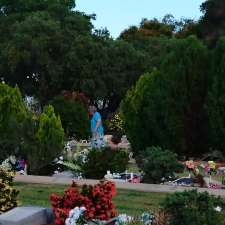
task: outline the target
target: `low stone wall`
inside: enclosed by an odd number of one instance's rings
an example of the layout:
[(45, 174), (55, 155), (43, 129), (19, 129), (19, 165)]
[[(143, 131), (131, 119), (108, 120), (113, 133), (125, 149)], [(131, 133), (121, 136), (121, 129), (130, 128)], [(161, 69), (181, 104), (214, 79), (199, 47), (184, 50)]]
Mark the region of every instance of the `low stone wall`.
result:
[(0, 216), (0, 225), (53, 225), (53, 215), (51, 210), (49, 209), (44, 208), (40, 207), (17, 207), (1, 215)]

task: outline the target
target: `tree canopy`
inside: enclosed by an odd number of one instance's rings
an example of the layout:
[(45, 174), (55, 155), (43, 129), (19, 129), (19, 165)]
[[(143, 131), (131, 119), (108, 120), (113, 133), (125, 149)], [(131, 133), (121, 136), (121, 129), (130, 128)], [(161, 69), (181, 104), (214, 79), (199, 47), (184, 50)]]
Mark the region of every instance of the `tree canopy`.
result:
[(200, 20), (200, 37), (204, 39), (209, 46), (210, 47), (215, 47), (217, 42), (221, 36), (225, 35), (225, 1), (221, 0), (206, 0), (201, 6), (201, 10), (203, 14), (202, 18)]

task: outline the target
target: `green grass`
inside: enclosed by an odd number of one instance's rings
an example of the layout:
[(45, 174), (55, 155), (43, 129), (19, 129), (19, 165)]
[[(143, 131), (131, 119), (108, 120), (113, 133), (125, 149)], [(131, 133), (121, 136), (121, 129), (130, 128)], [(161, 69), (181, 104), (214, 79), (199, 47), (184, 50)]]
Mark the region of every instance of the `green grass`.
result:
[[(138, 215), (145, 211), (155, 210), (159, 207), (159, 203), (166, 197), (167, 193), (150, 193), (133, 191), (123, 190), (117, 190), (117, 194), (114, 199), (114, 203), (116, 204), (119, 213), (126, 213), (130, 215)], [(51, 193), (60, 193), (62, 194), (64, 190), (67, 186), (57, 185), (49, 185), (29, 184), (25, 184), (17, 183), (14, 187), (20, 191), (19, 197), (20, 205), (35, 205), (39, 206), (50, 207), (49, 197)]]

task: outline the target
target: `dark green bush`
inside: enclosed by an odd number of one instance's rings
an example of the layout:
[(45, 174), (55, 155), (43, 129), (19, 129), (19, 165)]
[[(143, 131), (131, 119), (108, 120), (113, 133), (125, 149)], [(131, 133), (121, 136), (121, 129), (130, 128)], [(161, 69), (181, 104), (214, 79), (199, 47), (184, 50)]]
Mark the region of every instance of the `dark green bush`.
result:
[(54, 107), (56, 114), (60, 115), (61, 121), (62, 121), (62, 125), (64, 129), (67, 136), (71, 136), (76, 138), (79, 139), (83, 139), (88, 137), (90, 132), (89, 130), (90, 130), (88, 114), (87, 110), (81, 102), (72, 100), (64, 99), (64, 97), (63, 96), (59, 96), (54, 98), (51, 102), (51, 103)]
[(123, 172), (126, 170), (128, 164), (129, 158), (128, 154), (126, 151), (120, 150), (113, 150), (109, 148), (104, 148), (102, 149), (95, 149), (91, 150), (88, 154), (86, 163), (85, 163), (81, 165), (81, 169), (83, 173), (86, 178), (98, 179), (102, 179), (109, 169), (112, 172), (118, 173)]
[[(172, 225), (224, 225), (225, 217), (225, 202), (221, 198), (217, 197), (211, 196), (206, 192), (202, 193), (198, 193), (195, 189), (191, 191), (186, 191), (169, 195), (165, 199), (161, 204), (163, 208), (169, 215), (169, 224)], [(215, 209), (218, 208), (218, 211)]]
[(160, 183), (162, 179), (163, 178), (174, 177), (174, 173), (179, 171), (183, 169), (183, 165), (178, 162), (177, 159), (176, 154), (171, 152), (167, 150), (162, 150), (162, 148), (158, 147), (149, 147), (151, 148), (147, 148), (145, 152), (143, 153), (141, 161), (140, 166), (144, 173), (144, 181), (150, 183)]

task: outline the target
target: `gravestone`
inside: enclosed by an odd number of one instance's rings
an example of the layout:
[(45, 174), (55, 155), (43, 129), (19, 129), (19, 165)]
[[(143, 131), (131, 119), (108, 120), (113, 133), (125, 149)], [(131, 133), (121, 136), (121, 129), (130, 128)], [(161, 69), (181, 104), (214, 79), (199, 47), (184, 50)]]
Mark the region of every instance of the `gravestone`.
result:
[(48, 225), (52, 224), (53, 220), (52, 211), (49, 209), (44, 208), (40, 207), (17, 207), (1, 215), (0, 216), (0, 225)]

